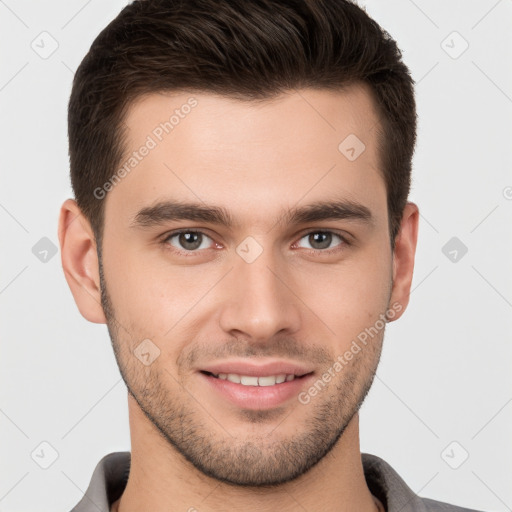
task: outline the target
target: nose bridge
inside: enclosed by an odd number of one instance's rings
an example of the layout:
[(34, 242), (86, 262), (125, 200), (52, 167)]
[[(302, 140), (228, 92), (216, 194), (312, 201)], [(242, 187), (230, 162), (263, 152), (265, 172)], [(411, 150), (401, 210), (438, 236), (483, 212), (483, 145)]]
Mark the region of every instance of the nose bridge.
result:
[(236, 283), (242, 285), (239, 291), (243, 294), (245, 288), (249, 299), (254, 300), (260, 299), (270, 305), (273, 301), (277, 301), (282, 291), (277, 289), (282, 285), (276, 275), (276, 259), (272, 253), (272, 249), (269, 248), (260, 255), (255, 261), (249, 262), (242, 260), (237, 263), (234, 270), (237, 275)]
[(223, 306), (221, 317), (222, 328), (226, 331), (237, 330), (254, 339), (268, 339), (282, 330), (293, 332), (299, 328), (300, 321), (299, 312), (293, 294), (285, 284), (287, 280), (279, 256), (271, 246), (265, 247), (249, 237), (237, 247), (234, 257), (234, 267), (230, 274), (229, 290), (227, 298)]

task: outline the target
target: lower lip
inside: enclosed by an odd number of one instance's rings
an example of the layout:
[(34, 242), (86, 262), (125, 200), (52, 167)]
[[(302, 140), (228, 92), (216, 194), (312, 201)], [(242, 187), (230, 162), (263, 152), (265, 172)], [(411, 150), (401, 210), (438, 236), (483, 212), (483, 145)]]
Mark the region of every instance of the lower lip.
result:
[(307, 385), (313, 377), (313, 373), (299, 378), (270, 386), (247, 386), (211, 376), (200, 372), (199, 374), (206, 382), (210, 386), (217, 392), (237, 406), (241, 408), (256, 410), (263, 409), (269, 409), (280, 405), (292, 398), (297, 397), (301, 390)]

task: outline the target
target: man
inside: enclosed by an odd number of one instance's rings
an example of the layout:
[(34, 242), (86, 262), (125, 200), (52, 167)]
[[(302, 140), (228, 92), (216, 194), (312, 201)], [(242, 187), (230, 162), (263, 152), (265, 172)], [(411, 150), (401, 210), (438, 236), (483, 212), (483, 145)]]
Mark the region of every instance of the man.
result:
[(107, 324), (119, 369), (128, 389), (131, 453), (113, 453), (100, 460), (83, 500), (72, 510), (129, 512), (250, 510), (255, 511), (457, 511), (468, 510), (416, 496), (391, 466), (377, 456), (360, 453), (358, 411), (371, 386), (378, 365), (386, 322), (399, 319), (407, 307), (413, 272), (419, 215), (417, 205), (407, 202), (416, 132), (416, 115), (413, 82), (394, 41), (356, 5), (344, 0), (249, 1), (205, 0), (147, 0), (130, 3), (98, 36), (76, 73), (69, 106), (70, 171), (76, 200), (66, 200), (61, 209), (59, 232), (64, 272), (81, 314), (91, 322)]

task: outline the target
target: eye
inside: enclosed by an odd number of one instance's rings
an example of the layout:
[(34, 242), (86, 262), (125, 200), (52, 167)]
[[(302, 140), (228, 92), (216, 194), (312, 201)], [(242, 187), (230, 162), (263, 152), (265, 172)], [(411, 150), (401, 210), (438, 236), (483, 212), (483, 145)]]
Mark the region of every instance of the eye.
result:
[[(342, 236), (331, 231), (311, 231), (301, 238), (301, 240), (305, 240), (309, 245), (306, 249), (318, 250), (324, 252), (329, 252), (332, 250), (337, 250), (343, 245), (348, 245), (348, 241)], [(330, 245), (337, 239), (341, 242), (332, 247)]]
[(194, 252), (200, 249), (206, 249), (210, 247), (211, 243), (208, 243), (208, 241), (212, 242), (212, 239), (200, 231), (187, 230), (184, 230), (170, 234), (164, 241), (164, 242), (182, 252)]

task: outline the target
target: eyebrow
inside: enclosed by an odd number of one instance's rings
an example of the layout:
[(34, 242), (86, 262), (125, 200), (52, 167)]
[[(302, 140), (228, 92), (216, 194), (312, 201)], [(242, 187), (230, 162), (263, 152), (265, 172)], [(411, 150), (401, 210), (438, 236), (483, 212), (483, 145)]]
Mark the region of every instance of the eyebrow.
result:
[(300, 207), (294, 207), (287, 211), (279, 221), (280, 224), (298, 224), (332, 220), (354, 220), (369, 225), (374, 225), (374, 220), (373, 215), (369, 208), (355, 201), (342, 200), (336, 201), (321, 201), (313, 203)]
[[(138, 211), (130, 226), (136, 228), (147, 228), (161, 225), (167, 222), (181, 220), (195, 221), (224, 226), (230, 228), (238, 226), (230, 212), (223, 207), (191, 202), (186, 202), (167, 200), (151, 206), (145, 207)], [(292, 225), (332, 220), (352, 220), (368, 225), (373, 225), (375, 220), (369, 208), (355, 201), (345, 200), (319, 201), (300, 207), (293, 207), (282, 212), (275, 224), (288, 224)]]
[(131, 225), (134, 227), (150, 227), (162, 224), (169, 221), (182, 220), (198, 221), (230, 227), (234, 225), (234, 221), (231, 215), (225, 208), (214, 206), (208, 206), (198, 203), (174, 201), (170, 200), (160, 202), (152, 206), (142, 208), (135, 216)]

